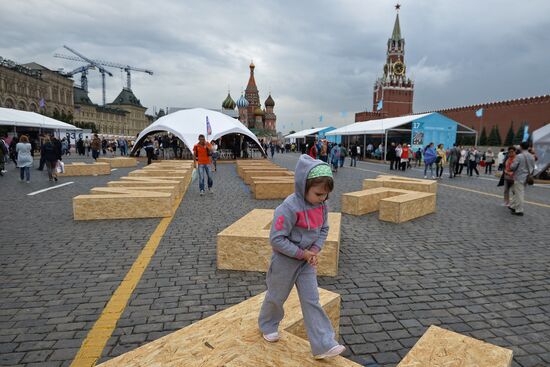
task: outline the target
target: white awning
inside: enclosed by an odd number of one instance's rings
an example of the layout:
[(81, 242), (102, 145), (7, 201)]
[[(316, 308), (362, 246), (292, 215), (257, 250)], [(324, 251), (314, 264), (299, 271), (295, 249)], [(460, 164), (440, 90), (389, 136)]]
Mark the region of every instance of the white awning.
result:
[(49, 117), (33, 112), (32, 112), (0, 107), (0, 125), (20, 127), (45, 128), (48, 129), (77, 130), (83, 130), (75, 126)]
[(393, 129), (432, 114), (433, 113), (424, 113), (426, 114), (411, 115), (389, 118), (353, 123), (326, 133), (327, 136), (334, 135), (355, 135), (384, 134), (386, 130)]
[[(315, 128), (303, 130), (293, 133), (284, 137), (286, 139), (290, 139), (303, 138), (307, 136), (313, 135), (321, 131), (326, 129), (330, 127), (321, 127), (319, 128)], [(330, 134), (325, 134), (328, 135)]]
[(264, 155), (265, 153), (256, 136), (238, 120), (223, 113), (202, 108), (195, 108), (191, 109), (180, 110), (161, 117), (146, 128), (140, 133), (137, 139), (137, 143), (134, 147), (134, 152), (148, 134), (160, 132), (168, 132), (174, 134), (185, 143), (187, 147), (191, 150), (198, 141), (199, 134), (207, 135), (207, 131), (206, 118), (208, 117), (212, 132), (207, 138), (209, 141), (214, 140), (229, 134), (241, 134), (246, 136), (253, 140), (261, 150)]

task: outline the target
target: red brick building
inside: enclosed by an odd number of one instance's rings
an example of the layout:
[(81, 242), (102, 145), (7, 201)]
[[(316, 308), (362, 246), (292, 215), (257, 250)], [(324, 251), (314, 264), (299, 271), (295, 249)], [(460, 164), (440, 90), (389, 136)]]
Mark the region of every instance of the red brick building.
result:
[[(484, 126), (488, 136), (494, 125), (498, 128), (503, 141), (513, 121), (514, 134), (524, 124), (528, 124), (530, 132), (550, 123), (550, 95), (522, 98), (506, 101), (494, 102), (444, 109), (426, 112), (438, 112), (460, 123), (477, 130), (480, 134)], [(412, 114), (413, 110), (414, 83), (406, 77), (406, 67), (404, 59), (404, 40), (401, 36), (399, 20), (399, 14), (397, 14), (391, 38), (388, 40), (387, 51), (387, 57), (383, 76), (376, 81), (373, 94), (373, 111), (359, 112), (355, 114), (355, 122)], [(476, 117), (476, 111), (481, 108), (485, 109), (481, 118)], [(377, 111), (380, 99), (383, 107)]]
[[(383, 68), (383, 75), (376, 82), (374, 86), (373, 97), (373, 112), (368, 111), (356, 113), (355, 120), (357, 122), (390, 117), (396, 117), (413, 113), (413, 106), (414, 84), (412, 80), (406, 76), (406, 66), (404, 57), (405, 51), (405, 41), (401, 35), (399, 17), (397, 13), (391, 38), (388, 39), (387, 45), (386, 62)], [(399, 11), (399, 4), (395, 7)]]

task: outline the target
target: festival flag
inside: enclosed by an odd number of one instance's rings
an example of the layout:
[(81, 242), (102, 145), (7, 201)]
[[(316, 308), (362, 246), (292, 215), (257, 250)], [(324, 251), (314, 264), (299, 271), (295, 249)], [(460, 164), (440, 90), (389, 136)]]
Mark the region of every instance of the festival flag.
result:
[(211, 135), (212, 133), (212, 131), (211, 126), (207, 115), (206, 118), (206, 122), (207, 136)]
[(347, 111), (341, 111), (340, 113), (341, 117), (346, 117), (347, 115)]
[(323, 115), (320, 115), (319, 118), (319, 122), (323, 122)]
[(477, 117), (481, 118), (483, 115), (484, 110), (485, 109), (481, 108), (479, 109), (475, 112), (476, 116)]
[(525, 123), (523, 137), (522, 142), (524, 142), (528, 141), (529, 136), (528, 129), (528, 125), (526, 124)]
[(41, 108), (45, 108), (46, 104), (45, 106), (45, 99), (43, 98), (41, 98), (39, 102), (39, 107)]
[(381, 99), (378, 103), (376, 110), (378, 111), (382, 110), (383, 106), (383, 99)]

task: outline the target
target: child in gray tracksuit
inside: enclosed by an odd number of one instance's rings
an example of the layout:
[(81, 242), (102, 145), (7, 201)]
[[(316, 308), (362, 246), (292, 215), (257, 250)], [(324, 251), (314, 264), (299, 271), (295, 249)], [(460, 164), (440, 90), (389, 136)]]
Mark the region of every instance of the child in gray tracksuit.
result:
[(325, 202), (333, 188), (332, 169), (324, 162), (314, 159), (307, 155), (302, 155), (298, 161), (295, 172), (295, 193), (287, 197), (283, 203), (276, 208), (270, 234), (270, 240), (273, 250), (270, 266), (267, 275), (267, 293), (261, 308), (258, 323), (264, 338), (271, 343), (279, 340), (278, 327), (284, 315), (283, 305), (295, 284), (297, 288), (308, 337), (314, 357), (320, 359), (337, 356), (345, 350), (344, 346), (338, 344), (330, 320), (320, 305), (316, 273), (317, 255), (323, 246), (328, 234), (328, 209)]

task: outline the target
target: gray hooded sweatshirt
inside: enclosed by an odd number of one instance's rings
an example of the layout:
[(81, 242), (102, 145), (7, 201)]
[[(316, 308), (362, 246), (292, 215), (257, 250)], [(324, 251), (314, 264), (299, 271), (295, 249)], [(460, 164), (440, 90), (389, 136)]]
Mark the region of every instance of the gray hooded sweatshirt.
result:
[(318, 205), (312, 205), (305, 200), (305, 190), (307, 178), (311, 170), (315, 167), (326, 163), (312, 158), (308, 155), (302, 155), (299, 159), (295, 171), (295, 192), (286, 198), (282, 204), (278, 206), (275, 210), (274, 218), (270, 233), (270, 240), (273, 250), (292, 258), (303, 259), (304, 250), (308, 250), (317, 253), (321, 250), (328, 235), (328, 209), (325, 203)]

